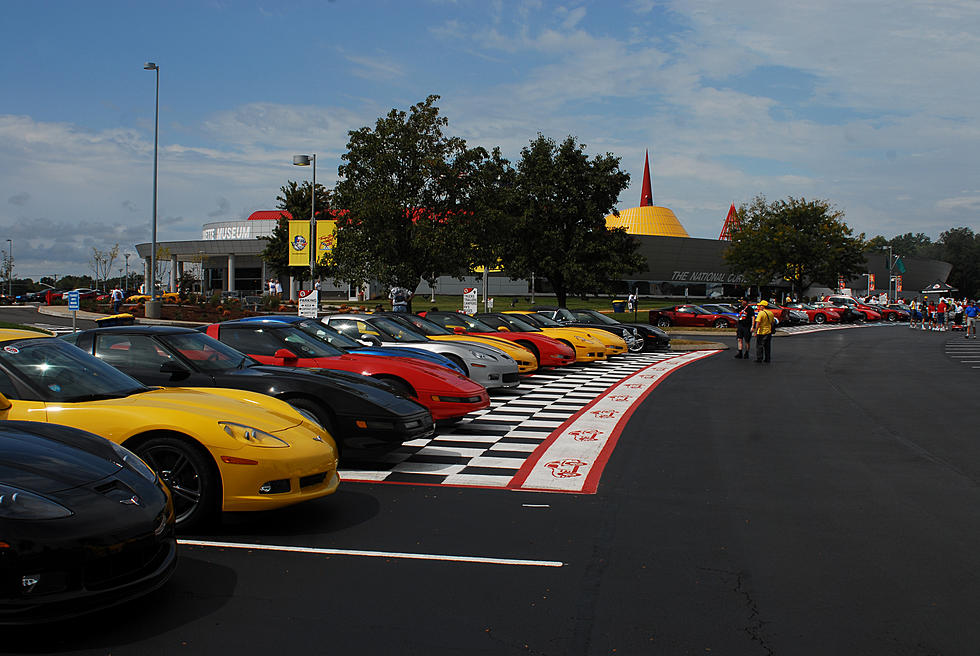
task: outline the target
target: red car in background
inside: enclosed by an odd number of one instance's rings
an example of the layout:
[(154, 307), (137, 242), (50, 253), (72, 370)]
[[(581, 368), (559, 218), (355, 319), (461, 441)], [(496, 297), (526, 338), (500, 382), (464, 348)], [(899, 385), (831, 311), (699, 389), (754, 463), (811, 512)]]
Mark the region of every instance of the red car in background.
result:
[(537, 356), (539, 367), (553, 367), (569, 365), (575, 363), (576, 357), (574, 349), (559, 341), (537, 332), (520, 332), (505, 330), (498, 330), (484, 322), (471, 316), (456, 312), (431, 311), (418, 314), (445, 328), (461, 334), (468, 334), (506, 339), (522, 346)]
[(650, 310), (648, 322), (659, 327), (679, 326), (690, 327), (704, 327), (731, 328), (735, 327), (737, 322), (736, 318), (730, 315), (714, 313), (697, 305), (687, 304), (653, 310)]
[[(834, 295), (827, 297), (826, 301), (848, 307), (854, 312), (864, 315), (864, 320), (869, 321), (874, 321), (881, 320), (883, 316), (881, 308), (865, 304), (849, 296), (839, 295)], [(896, 314), (896, 319), (892, 319), (892, 321), (898, 320)]]
[(811, 323), (821, 324), (826, 323), (841, 323), (841, 314), (831, 307), (819, 307), (804, 303), (795, 303), (787, 303), (785, 307), (806, 313)]
[(204, 329), (207, 334), (264, 364), (297, 367), (314, 367), (352, 372), (383, 380), (402, 396), (415, 400), (429, 410), (434, 420), (455, 420), (469, 413), (489, 406), (489, 395), (483, 386), (446, 367), (406, 359), (344, 352), (292, 325), (267, 322), (243, 322), (211, 324)]

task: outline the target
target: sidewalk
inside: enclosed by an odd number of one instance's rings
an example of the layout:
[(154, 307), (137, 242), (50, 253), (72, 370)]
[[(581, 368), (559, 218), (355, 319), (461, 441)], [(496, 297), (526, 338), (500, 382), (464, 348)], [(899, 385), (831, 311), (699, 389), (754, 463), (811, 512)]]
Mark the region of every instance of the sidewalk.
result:
[[(195, 327), (205, 324), (202, 322), (197, 322), (156, 319), (150, 319), (135, 317), (136, 324), (145, 325), (161, 325)], [(38, 314), (61, 317), (70, 319), (73, 312), (68, 310), (67, 306), (59, 305), (48, 306), (46, 305), (41, 305), (37, 307)], [(79, 310), (76, 318), (81, 319), (96, 321), (111, 315)], [(120, 312), (125, 314), (125, 308)]]

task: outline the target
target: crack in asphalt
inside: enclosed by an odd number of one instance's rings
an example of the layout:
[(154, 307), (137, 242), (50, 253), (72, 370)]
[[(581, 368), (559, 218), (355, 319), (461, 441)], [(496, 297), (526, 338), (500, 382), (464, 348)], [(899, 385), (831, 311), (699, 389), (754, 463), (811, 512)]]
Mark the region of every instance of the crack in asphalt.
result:
[(732, 590), (743, 598), (749, 613), (749, 623), (741, 629), (757, 644), (765, 651), (766, 656), (773, 656), (775, 652), (770, 644), (765, 631), (768, 622), (763, 619), (757, 602), (752, 595), (746, 583), (746, 576), (744, 571), (733, 571), (716, 568), (707, 568), (701, 567), (701, 571), (722, 575), (726, 577), (734, 577), (735, 581)]

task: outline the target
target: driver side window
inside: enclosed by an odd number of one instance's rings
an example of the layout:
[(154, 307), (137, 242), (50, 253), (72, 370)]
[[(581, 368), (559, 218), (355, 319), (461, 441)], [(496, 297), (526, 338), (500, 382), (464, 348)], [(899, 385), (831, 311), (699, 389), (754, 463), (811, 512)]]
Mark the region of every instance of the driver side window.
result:
[(156, 368), (173, 358), (156, 344), (155, 340), (147, 336), (135, 335), (124, 335), (102, 334), (97, 336), (95, 355), (107, 363), (114, 366), (136, 368)]

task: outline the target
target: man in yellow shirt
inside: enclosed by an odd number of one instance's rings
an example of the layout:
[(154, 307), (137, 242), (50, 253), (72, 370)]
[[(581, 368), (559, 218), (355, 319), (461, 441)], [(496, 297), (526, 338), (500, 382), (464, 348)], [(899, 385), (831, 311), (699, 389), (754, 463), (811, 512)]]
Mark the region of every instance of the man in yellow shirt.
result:
[(753, 320), (752, 332), (756, 337), (756, 362), (770, 362), (771, 354), (771, 340), (776, 321), (773, 312), (767, 309), (768, 301), (762, 300), (759, 304), (759, 309)]

